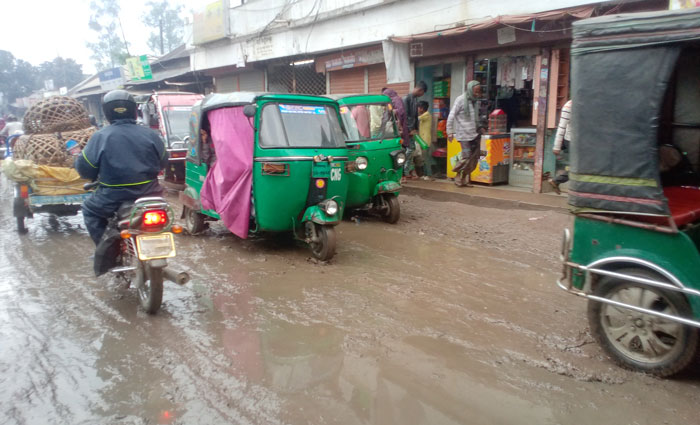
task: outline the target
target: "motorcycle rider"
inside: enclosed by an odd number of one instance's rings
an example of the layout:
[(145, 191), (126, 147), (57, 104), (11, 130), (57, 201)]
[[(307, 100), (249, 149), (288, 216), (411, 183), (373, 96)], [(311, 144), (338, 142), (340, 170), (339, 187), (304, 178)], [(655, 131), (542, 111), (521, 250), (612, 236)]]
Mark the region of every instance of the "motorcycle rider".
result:
[(94, 243), (98, 245), (105, 231), (109, 219), (124, 202), (133, 201), (144, 196), (162, 196), (163, 190), (158, 181), (157, 175), (167, 164), (168, 156), (164, 145), (157, 133), (150, 129), (136, 124), (137, 105), (133, 97), (126, 90), (112, 90), (104, 96), (102, 104), (103, 111), (110, 124), (94, 134), (75, 161), (75, 167), (81, 177), (92, 180), (99, 180), (99, 185), (96, 191), (83, 203), (82, 208), (85, 225)]
[(6, 118), (5, 125), (0, 132), (0, 136), (8, 138), (14, 135), (23, 134), (23, 126), (22, 122), (18, 120), (14, 114), (9, 114)]

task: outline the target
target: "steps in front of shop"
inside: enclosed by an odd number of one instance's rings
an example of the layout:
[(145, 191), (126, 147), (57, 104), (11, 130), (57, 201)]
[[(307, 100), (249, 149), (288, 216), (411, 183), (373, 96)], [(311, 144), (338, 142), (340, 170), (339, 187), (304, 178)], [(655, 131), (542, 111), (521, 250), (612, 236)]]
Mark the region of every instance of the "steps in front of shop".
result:
[(538, 211), (554, 211), (564, 213), (569, 213), (566, 195), (542, 194), (536, 194), (522, 189), (505, 186), (483, 186), (475, 184), (474, 187), (459, 188), (450, 180), (423, 181), (417, 180), (405, 183), (401, 192), (406, 195), (413, 195), (429, 200), (447, 202), (455, 202), (484, 207), (502, 209), (509, 209), (513, 208)]

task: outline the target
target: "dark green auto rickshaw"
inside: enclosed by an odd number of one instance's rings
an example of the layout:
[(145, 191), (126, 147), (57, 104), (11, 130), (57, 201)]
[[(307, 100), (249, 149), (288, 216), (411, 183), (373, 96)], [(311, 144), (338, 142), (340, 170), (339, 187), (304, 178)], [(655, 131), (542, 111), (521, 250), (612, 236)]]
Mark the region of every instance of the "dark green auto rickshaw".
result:
[(185, 207), (183, 213), (188, 231), (194, 235), (205, 229), (206, 221), (221, 219), (232, 232), (242, 238), (261, 232), (290, 232), (310, 245), (313, 255), (320, 260), (328, 260), (334, 255), (336, 244), (335, 227), (342, 217), (348, 185), (345, 169), (348, 156), (340, 123), (337, 104), (328, 98), (306, 95), (237, 92), (225, 94), (211, 94), (193, 108), (191, 120), (191, 136), (186, 165), (186, 190), (179, 195)]
[(593, 18), (574, 23), (572, 52), (572, 129), (569, 203), (574, 207), (573, 235), (566, 229), (562, 246), (563, 276), (557, 283), (561, 288), (588, 299), (588, 318), (591, 331), (603, 348), (620, 366), (661, 376), (669, 376), (680, 372), (696, 360), (700, 342), (700, 180), (698, 176), (700, 159), (700, 9), (681, 11), (631, 14)]
[(332, 96), (337, 100), (344, 128), (349, 160), (346, 166), (347, 176), (349, 181), (346, 210), (365, 210), (377, 214), (390, 223), (396, 223), (400, 216), (400, 208), (398, 196), (403, 165), (406, 158), (401, 146), (401, 141), (393, 114), (391, 100), (388, 96), (382, 95), (357, 94), (353, 95)]

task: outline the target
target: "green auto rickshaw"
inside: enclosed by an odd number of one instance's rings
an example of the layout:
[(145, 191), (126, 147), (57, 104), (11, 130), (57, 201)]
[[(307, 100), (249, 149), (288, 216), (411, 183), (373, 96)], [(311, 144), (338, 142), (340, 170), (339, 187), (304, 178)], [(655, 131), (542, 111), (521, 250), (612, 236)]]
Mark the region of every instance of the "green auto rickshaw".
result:
[(310, 245), (313, 255), (320, 260), (328, 260), (334, 255), (336, 244), (335, 226), (340, 222), (346, 202), (348, 180), (345, 171), (348, 155), (343, 136), (337, 104), (329, 98), (307, 95), (236, 92), (225, 94), (211, 94), (194, 106), (190, 122), (190, 137), (186, 166), (186, 188), (180, 196), (184, 206), (183, 216), (188, 231), (194, 235), (204, 230), (207, 221), (221, 219), (230, 231), (242, 238), (262, 232), (290, 232)]
[(557, 283), (563, 290), (588, 299), (588, 319), (591, 332), (608, 355), (620, 366), (660, 376), (677, 374), (696, 361), (700, 342), (700, 165), (700, 9), (682, 11), (629, 14), (587, 19), (573, 23), (572, 68), (571, 160), (569, 202), (574, 209), (573, 234), (566, 228), (562, 246), (563, 276)]
[(398, 196), (403, 165), (406, 159), (392, 109), (391, 99), (384, 95), (356, 94), (358, 95), (348, 95), (332, 96), (338, 103), (344, 128), (349, 160), (346, 166), (348, 185), (346, 210), (365, 210), (379, 215), (386, 221), (393, 224), (400, 219), (400, 207)]

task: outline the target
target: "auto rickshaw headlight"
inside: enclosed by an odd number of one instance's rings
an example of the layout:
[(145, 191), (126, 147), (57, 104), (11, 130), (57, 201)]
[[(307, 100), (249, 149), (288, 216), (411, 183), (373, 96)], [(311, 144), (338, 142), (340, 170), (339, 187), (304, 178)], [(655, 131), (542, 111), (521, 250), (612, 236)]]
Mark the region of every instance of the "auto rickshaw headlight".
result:
[(357, 159), (356, 157), (355, 163), (357, 167), (357, 169), (361, 170), (365, 170), (366, 169), (368, 165), (368, 161), (367, 158), (363, 157), (358, 157)]
[(402, 165), (406, 162), (406, 157), (405, 153), (401, 152), (396, 155), (396, 161), (397, 165), (401, 166)]
[(324, 201), (320, 204), (321, 208), (325, 211), (326, 214), (331, 215), (335, 215), (338, 211), (338, 206), (337, 202), (331, 199)]

